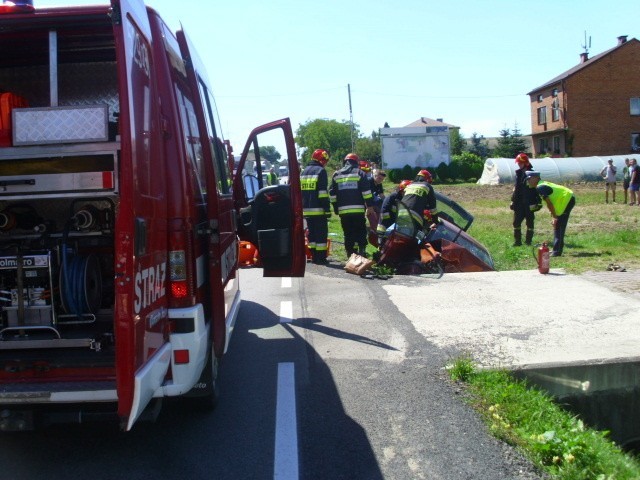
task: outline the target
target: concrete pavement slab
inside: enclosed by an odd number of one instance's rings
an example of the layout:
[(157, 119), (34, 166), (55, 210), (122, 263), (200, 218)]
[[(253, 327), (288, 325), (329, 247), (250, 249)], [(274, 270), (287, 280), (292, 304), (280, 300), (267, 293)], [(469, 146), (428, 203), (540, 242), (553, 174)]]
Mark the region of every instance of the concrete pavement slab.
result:
[[(440, 279), (395, 276), (383, 287), (400, 312), (412, 321), (417, 331), (438, 346), (451, 352), (452, 357), (468, 352), (480, 367), (516, 369), (534, 365), (596, 363), (640, 358), (640, 295), (614, 287), (616, 283), (606, 284), (608, 279), (567, 274), (561, 269), (552, 269), (548, 275), (542, 275), (536, 270), (454, 274), (446, 274)], [(632, 273), (627, 277), (622, 277), (625, 287), (629, 282), (638, 281), (638, 273)]]

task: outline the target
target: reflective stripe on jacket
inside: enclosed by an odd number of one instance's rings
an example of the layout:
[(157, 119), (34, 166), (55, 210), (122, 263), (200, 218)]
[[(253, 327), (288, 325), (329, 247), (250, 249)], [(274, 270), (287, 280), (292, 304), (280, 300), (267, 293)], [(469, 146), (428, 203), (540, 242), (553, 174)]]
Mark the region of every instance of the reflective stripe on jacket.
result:
[(423, 212), (428, 209), (433, 218), (437, 213), (436, 197), (432, 187), (428, 182), (413, 182), (405, 188), (402, 202), (410, 211), (413, 218), (419, 225), (423, 225)]
[(303, 212), (304, 216), (330, 216), (330, 207), (328, 189), (328, 177), (325, 168), (318, 162), (313, 160), (306, 166), (301, 175), (301, 184)]
[(370, 187), (370, 182), (364, 173), (357, 167), (347, 162), (343, 168), (335, 172), (333, 176), (329, 193), (331, 202), (339, 215), (352, 214), (364, 214), (366, 207), (372, 206), (372, 193)]

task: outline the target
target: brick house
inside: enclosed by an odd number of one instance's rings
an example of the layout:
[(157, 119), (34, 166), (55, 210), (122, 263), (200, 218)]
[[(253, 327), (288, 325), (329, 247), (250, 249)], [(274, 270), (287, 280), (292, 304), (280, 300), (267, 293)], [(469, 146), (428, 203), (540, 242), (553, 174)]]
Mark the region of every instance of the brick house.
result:
[(528, 93), (531, 105), (532, 143), (534, 156), (548, 154), (559, 157), (566, 156), (576, 157), (624, 154), (640, 151), (640, 41), (634, 38), (627, 41), (627, 36), (620, 36), (616, 46), (591, 58), (585, 53), (581, 54), (579, 64)]

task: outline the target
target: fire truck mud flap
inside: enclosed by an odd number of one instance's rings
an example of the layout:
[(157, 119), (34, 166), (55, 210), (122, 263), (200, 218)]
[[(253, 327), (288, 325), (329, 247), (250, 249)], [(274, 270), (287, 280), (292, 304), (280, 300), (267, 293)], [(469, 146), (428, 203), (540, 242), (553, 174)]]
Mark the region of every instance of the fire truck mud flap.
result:
[(155, 392), (161, 387), (171, 361), (172, 351), (170, 343), (165, 343), (136, 374), (134, 380), (134, 397), (131, 412), (128, 419), (126, 431), (129, 431), (144, 409), (153, 397)]

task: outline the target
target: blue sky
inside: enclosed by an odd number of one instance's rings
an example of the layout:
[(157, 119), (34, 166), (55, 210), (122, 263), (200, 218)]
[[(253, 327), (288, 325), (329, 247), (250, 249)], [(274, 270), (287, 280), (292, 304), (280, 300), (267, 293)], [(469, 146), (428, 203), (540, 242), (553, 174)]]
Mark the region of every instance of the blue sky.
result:
[[(378, 0), (325, 0), (321, 2), (304, 0), (181, 0), (147, 0), (147, 4), (156, 9), (174, 30), (182, 24), (206, 65), (217, 101), (225, 137), (240, 149), (252, 127), (278, 118), (291, 117), (294, 130), (302, 123), (315, 118), (349, 120), (348, 83), (350, 87), (354, 121), (366, 135), (388, 123), (393, 127), (401, 127), (421, 117), (438, 118), (460, 127), (464, 137), (475, 132), (486, 137), (498, 136), (501, 129), (517, 126), (524, 135), (531, 132), (528, 92), (579, 63), (586, 35), (591, 38), (590, 57), (615, 46), (619, 35), (640, 38), (638, 19), (640, 11), (637, 0), (596, 1), (540, 0), (534, 2), (429, 0), (382, 1)], [(36, 6), (70, 4), (105, 3), (91, 0), (34, 0)]]

